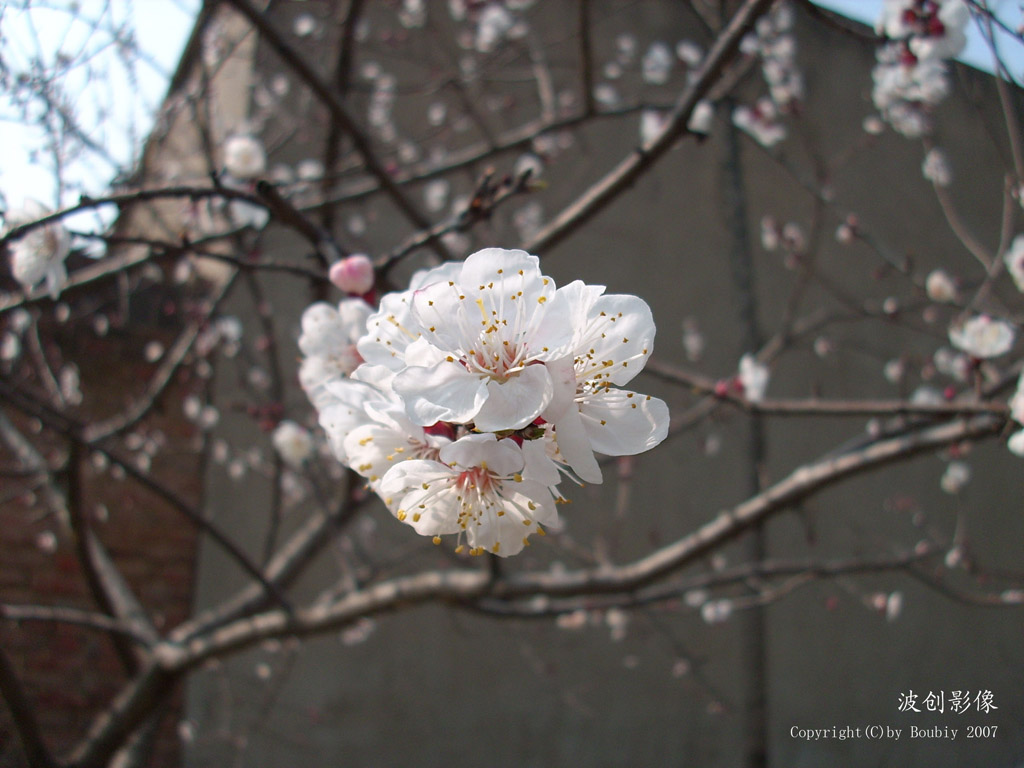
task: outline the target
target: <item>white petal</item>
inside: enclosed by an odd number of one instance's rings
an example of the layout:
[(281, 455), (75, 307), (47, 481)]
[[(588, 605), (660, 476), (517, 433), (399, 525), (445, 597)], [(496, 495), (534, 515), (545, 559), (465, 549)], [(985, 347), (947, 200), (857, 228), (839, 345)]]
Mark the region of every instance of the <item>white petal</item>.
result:
[(419, 367), (409, 367), (397, 374), (393, 383), (395, 392), (405, 400), (407, 412), (414, 423), (427, 427), (439, 421), (450, 421), (458, 423), (467, 423), (473, 419), (487, 398), (486, 381), (455, 363), (443, 362), (433, 368)]
[(468, 285), (473, 286), (516, 275), (521, 271), (540, 275), (539, 258), (524, 251), (498, 248), (486, 248), (468, 256), (463, 265), (460, 281)]
[(577, 409), (569, 408), (555, 424), (555, 439), (560, 453), (572, 469), (583, 481), (598, 484), (603, 481), (602, 473), (594, 455), (590, 440), (584, 428), (584, 424)]
[(46, 273), (46, 282), (48, 293), (51, 299), (57, 300), (62, 289), (67, 280), (67, 273), (63, 261), (57, 263), (51, 264)]
[(623, 390), (609, 389), (586, 400), (581, 406), (581, 416), (593, 450), (609, 456), (633, 455), (650, 449), (659, 444), (667, 435), (669, 416), (667, 405), (660, 399)]
[(486, 381), (487, 399), (474, 418), (474, 423), (478, 429), (489, 431), (498, 431), (523, 428), (533, 422), (544, 410), (551, 400), (553, 389), (551, 378), (544, 365), (531, 365), (504, 381), (490, 380)]
[(452, 486), (455, 476), (449, 468), (438, 462), (423, 460), (410, 460), (395, 465), (385, 474), (380, 483), (379, 493), (390, 510), (422, 535), (435, 535), (457, 533), (460, 529), (458, 520), (459, 504)]
[(366, 335), (359, 339), (357, 347), (360, 354), (366, 362), (385, 366), (399, 371), (404, 365), (404, 353), (407, 346), (420, 336), (419, 330), (412, 318), (410, 304), (412, 297), (412, 292), (388, 293), (381, 300), (379, 310), (366, 320)]
[(519, 447), (514, 441), (506, 439), (500, 440), (492, 433), (469, 434), (445, 446), (440, 453), (440, 460), (446, 464), (462, 469), (487, 466), (488, 470), (498, 476), (505, 477), (511, 476), (522, 470), (524, 463), (523, 455)]
[(547, 369), (553, 384), (553, 392), (551, 400), (545, 410), (541, 414), (546, 421), (555, 422), (571, 407), (575, 408), (575, 398), (577, 390), (577, 380), (574, 362), (570, 356), (543, 364)]
[(458, 261), (449, 261), (430, 269), (420, 270), (415, 273), (410, 280), (409, 287), (411, 291), (416, 291), (436, 282), (445, 282), (458, 280), (464, 264)]
[(556, 464), (548, 453), (548, 445), (551, 441), (546, 436), (545, 438), (524, 441), (521, 447), (521, 451), (524, 459), (523, 475), (526, 480), (538, 483), (546, 487), (555, 486), (559, 483), (561, 477)]
[(594, 378), (620, 385), (627, 383), (643, 368), (653, 349), (655, 330), (652, 314), (646, 302), (636, 296), (612, 294), (598, 297), (591, 307), (584, 330), (580, 332), (575, 352), (577, 358), (587, 361), (579, 368), (578, 377), (582, 380)]
[(346, 463), (356, 472), (365, 478), (372, 484), (377, 483), (392, 467), (411, 457), (409, 436), (400, 431), (375, 423), (358, 426), (345, 436), (343, 443), (348, 459)]

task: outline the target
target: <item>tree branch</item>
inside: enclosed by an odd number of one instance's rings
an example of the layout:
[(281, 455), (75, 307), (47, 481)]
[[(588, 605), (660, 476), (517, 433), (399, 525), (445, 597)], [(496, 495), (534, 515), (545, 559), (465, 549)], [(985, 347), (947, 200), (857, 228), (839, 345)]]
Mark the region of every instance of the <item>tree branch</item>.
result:
[[(306, 84), (329, 111), (333, 120), (348, 134), (369, 173), (376, 178), (385, 193), (412, 224), (418, 229), (429, 229), (431, 223), (416, 207), (395, 182), (377, 158), (367, 137), (348, 112), (347, 108), (338, 96), (288, 43), (269, 22), (265, 14), (256, 9), (248, 0), (226, 0), (258, 30), (262, 38)], [(442, 259), (450, 260), (451, 256), (439, 240), (433, 239), (429, 243)]]
[(7, 704), (30, 766), (34, 768), (57, 768), (58, 764), (47, 748), (35, 718), (34, 712), (24, 693), (10, 659), (4, 650), (0, 646), (0, 693)]
[(588, 189), (560, 213), (531, 240), (523, 245), (523, 249), (535, 254), (552, 248), (599, 212), (647, 171), (686, 133), (689, 118), (698, 101), (708, 92), (738, 49), (741, 39), (752, 28), (758, 17), (768, 10), (774, 0), (746, 0), (715, 42), (690, 85), (683, 92), (662, 133), (638, 148), (603, 178)]

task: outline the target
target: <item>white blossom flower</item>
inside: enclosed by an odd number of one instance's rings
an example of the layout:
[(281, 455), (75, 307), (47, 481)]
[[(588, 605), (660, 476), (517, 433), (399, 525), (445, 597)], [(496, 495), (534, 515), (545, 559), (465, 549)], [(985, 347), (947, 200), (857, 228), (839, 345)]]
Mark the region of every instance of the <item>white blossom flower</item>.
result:
[(930, 130), (929, 110), (945, 98), (949, 90), (949, 85), (946, 67), (943, 59), (933, 58), (920, 60), (908, 55), (902, 43), (892, 43), (879, 49), (877, 53), (878, 62), (872, 73), (874, 84), (872, 99), (885, 120), (906, 137), (915, 138), (922, 136)]
[(638, 296), (603, 294), (604, 286), (589, 286), (576, 281), (558, 290), (558, 294), (570, 307), (571, 326), (576, 329), (569, 356), (548, 364), (555, 386), (552, 400), (541, 414), (544, 420), (553, 424), (554, 435), (560, 457), (585, 481), (599, 483), (603, 478), (593, 452), (613, 456), (635, 455), (656, 446), (666, 437), (669, 418), (667, 405), (657, 398), (618, 388), (632, 380), (644, 366), (653, 349), (655, 328), (649, 307)]
[(641, 112), (640, 127), (640, 142), (645, 145), (654, 141), (661, 133), (668, 122), (667, 115), (657, 110), (650, 109), (646, 109)]
[(642, 77), (647, 84), (660, 85), (668, 82), (673, 62), (673, 55), (669, 46), (663, 42), (654, 42), (650, 46), (642, 59)]
[(779, 247), (781, 236), (781, 231), (777, 222), (774, 217), (767, 215), (762, 217), (760, 224), (761, 242), (763, 248), (767, 251), (774, 251)]
[(435, 213), (441, 211), (446, 205), (450, 189), (450, 185), (448, 181), (444, 179), (437, 179), (428, 183), (424, 188), (424, 198), (425, 204), (428, 210)]
[(298, 15), (295, 20), (293, 26), (293, 30), (296, 35), (300, 37), (305, 37), (311, 35), (316, 29), (317, 23), (315, 18), (309, 13)]
[(730, 618), (733, 612), (733, 604), (731, 600), (727, 599), (718, 599), (716, 600), (710, 600), (701, 606), (701, 615), (703, 620), (709, 624), (716, 624), (725, 622)]
[(531, 180), (536, 180), (540, 178), (543, 172), (544, 166), (543, 160), (537, 155), (532, 152), (525, 152), (518, 157), (514, 165), (512, 173), (515, 178), (519, 178), (528, 173)]
[(1024, 371), (1019, 378), (1016, 390), (1010, 401), (1011, 418), (1020, 424), (1024, 424)]
[(885, 605), (885, 617), (887, 621), (894, 622), (899, 618), (902, 612), (903, 604), (903, 594), (899, 591), (894, 591), (888, 595)]
[(267, 208), (244, 200), (234, 199), (229, 202), (228, 211), (231, 222), (238, 227), (251, 227), (257, 230), (263, 229), (269, 221), (270, 213)]
[(249, 134), (231, 136), (224, 144), (224, 167), (231, 176), (238, 180), (247, 180), (255, 178), (264, 172), (266, 165), (266, 156), (262, 145), (259, 140)]
[(786, 138), (787, 132), (785, 127), (779, 120), (778, 111), (771, 99), (764, 97), (757, 101), (752, 108), (742, 104), (735, 108), (732, 115), (733, 123), (739, 128), (747, 133), (763, 146), (771, 147)]
[(677, 56), (687, 67), (694, 68), (698, 66), (702, 62), (704, 54), (700, 46), (696, 43), (690, 40), (680, 40), (675, 47), (675, 52)]
[(706, 135), (711, 133), (714, 117), (714, 108), (711, 102), (705, 99), (701, 99), (695, 106), (692, 112), (687, 125), (689, 131), (698, 134)]
[(958, 494), (970, 480), (971, 472), (969, 465), (960, 461), (951, 461), (947, 466), (940, 480), (940, 486), (943, 491), (949, 494), (954, 495)]
[(465, 540), (473, 555), (487, 551), (504, 556), (517, 555), (528, 543), (528, 537), (534, 533), (543, 533), (542, 525), (550, 525), (558, 519), (553, 497), (547, 487), (522, 476), (524, 464), (521, 448), (511, 439), (499, 440), (493, 433), (467, 435), (441, 449), (437, 461), (417, 459), (401, 462), (390, 469), (381, 481), (380, 492), (388, 507), (399, 520), (411, 526), (421, 535), (432, 536), (437, 544), (444, 534), (456, 534)]
[(490, 248), (467, 257), (456, 279), (432, 283), (413, 293), (411, 313), (421, 338), (408, 344), (404, 354), (406, 367), (395, 376), (394, 389), (405, 401), (411, 419), (424, 426), (443, 421), (466, 423), (473, 421), (479, 430), (494, 431), (521, 429), (539, 417), (553, 397), (553, 383), (545, 363), (565, 357), (572, 339), (566, 302), (556, 300), (555, 283), (540, 273), (538, 259), (524, 252)]
[(946, 154), (939, 147), (934, 147), (928, 151), (922, 165), (922, 172), (925, 179), (940, 187), (946, 187), (950, 185), (952, 181), (952, 171)]
[(684, 319), (682, 325), (682, 343), (688, 359), (691, 362), (697, 362), (702, 358), (706, 345), (706, 341), (698, 326), (696, 318), (691, 316)]
[(758, 361), (754, 356), (748, 353), (742, 356), (739, 363), (739, 381), (743, 388), (745, 397), (751, 402), (759, 402), (764, 398), (770, 377), (769, 369)]
[(1018, 289), (1024, 293), (1024, 235), (1018, 235), (1014, 239), (1009, 249), (1004, 255), (1004, 262)]
[(756, 28), (756, 34), (749, 45), (761, 58), (763, 76), (768, 86), (772, 102), (784, 111), (792, 110), (794, 103), (802, 99), (804, 94), (804, 84), (802, 75), (796, 64), (796, 45), (794, 36), (791, 34), (792, 16), (791, 8), (784, 4), (777, 4), (772, 11), (759, 19)]
[(504, 6), (498, 3), (488, 3), (479, 14), (475, 45), (476, 50), (482, 53), (488, 53), (493, 51), (501, 40), (511, 31), (515, 24), (515, 19)]
[(932, 356), (932, 362), (939, 373), (961, 382), (967, 382), (970, 372), (970, 358), (964, 353), (955, 351), (947, 347), (939, 347)]
[(325, 172), (323, 164), (318, 160), (314, 158), (308, 158), (299, 162), (296, 168), (296, 175), (299, 180), (307, 182), (317, 181), (323, 178)]
[(295, 467), (300, 467), (312, 456), (314, 444), (310, 433), (294, 421), (284, 420), (278, 425), (273, 434), (272, 440), (274, 447), (286, 464)]
[(1015, 339), (1015, 330), (1008, 322), (994, 319), (986, 315), (977, 315), (963, 323), (950, 328), (949, 337), (952, 345), (977, 359), (985, 359), (999, 356), (1009, 351)]
[(947, 59), (958, 55), (967, 43), (965, 30), (970, 15), (967, 5), (961, 0), (931, 0), (925, 3), (914, 0), (886, 0), (882, 15), (877, 24), (878, 32), (894, 40), (905, 40), (911, 53), (920, 59)]
[(425, 25), (427, 17), (427, 6), (424, 0), (404, 0), (398, 14), (400, 22), (405, 28), (420, 28)]
[(1024, 430), (1020, 430), (1016, 432), (1008, 439), (1007, 446), (1011, 452), (1020, 457), (1024, 458)]
[[(67, 271), (64, 263), (70, 251), (71, 235), (59, 220), (32, 229), (9, 245), (12, 276), (27, 292), (44, 281), (51, 298), (57, 299), (67, 279)], [(53, 212), (36, 201), (29, 200), (21, 208), (7, 213), (6, 222), (8, 230), (36, 221)]]
[(929, 273), (926, 279), (925, 286), (926, 292), (929, 298), (933, 301), (943, 303), (951, 303), (956, 301), (958, 296), (957, 288), (955, 283), (948, 273), (942, 269), (936, 269)]
[(542, 204), (535, 198), (531, 198), (525, 205), (513, 214), (513, 223), (521, 241), (532, 240), (540, 231), (544, 221), (544, 213)]
[(363, 362), (356, 345), (366, 331), (366, 322), (372, 311), (362, 299), (350, 298), (342, 301), (336, 308), (324, 302), (319, 302), (307, 308), (302, 317), (302, 333), (297, 343), (305, 356), (300, 366), (299, 375), (300, 383), (315, 406), (322, 400), (328, 383), (353, 372)]

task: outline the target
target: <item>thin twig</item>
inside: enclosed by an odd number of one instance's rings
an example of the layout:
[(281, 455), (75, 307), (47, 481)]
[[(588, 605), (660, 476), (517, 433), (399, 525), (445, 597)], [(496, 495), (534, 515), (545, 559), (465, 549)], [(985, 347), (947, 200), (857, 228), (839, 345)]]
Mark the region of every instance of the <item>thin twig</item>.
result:
[[(262, 38), (306, 84), (329, 111), (333, 120), (346, 132), (369, 173), (376, 178), (385, 193), (412, 224), (418, 229), (429, 229), (430, 223), (395, 182), (376, 156), (367, 137), (349, 113), (347, 108), (338, 96), (317, 74), (270, 23), (267, 15), (258, 10), (249, 0), (226, 0), (237, 10), (260, 32)], [(452, 257), (436, 237), (429, 243), (442, 259), (448, 260)]]
[(688, 120), (697, 103), (705, 96), (735, 54), (744, 35), (752, 28), (758, 17), (769, 10), (773, 0), (747, 0), (718, 37), (693, 79), (683, 92), (671, 114), (665, 127), (659, 135), (636, 149), (607, 174), (570, 204), (536, 235), (522, 247), (529, 252), (538, 253), (548, 250), (580, 227), (636, 182), (639, 177), (655, 166), (657, 162), (687, 131)]

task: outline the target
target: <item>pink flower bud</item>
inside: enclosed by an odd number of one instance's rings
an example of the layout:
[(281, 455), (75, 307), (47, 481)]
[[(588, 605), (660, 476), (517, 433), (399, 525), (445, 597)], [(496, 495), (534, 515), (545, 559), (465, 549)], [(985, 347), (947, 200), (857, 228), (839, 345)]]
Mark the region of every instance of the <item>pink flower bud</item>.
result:
[(369, 257), (363, 254), (356, 254), (343, 259), (331, 266), (328, 277), (333, 285), (350, 294), (361, 295), (366, 294), (373, 288), (375, 279), (373, 265)]

